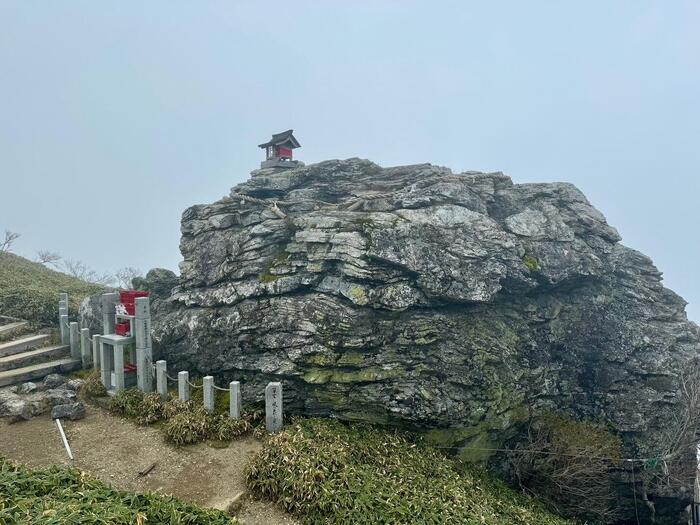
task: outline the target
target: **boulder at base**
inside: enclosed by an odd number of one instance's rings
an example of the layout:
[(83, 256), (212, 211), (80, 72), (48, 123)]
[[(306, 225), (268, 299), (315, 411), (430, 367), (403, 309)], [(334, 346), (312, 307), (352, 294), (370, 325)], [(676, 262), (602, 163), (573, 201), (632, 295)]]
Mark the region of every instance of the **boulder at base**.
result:
[(55, 405), (51, 411), (51, 419), (63, 419), (76, 420), (84, 418), (86, 414), (86, 410), (84, 404), (81, 402), (74, 402), (74, 403)]

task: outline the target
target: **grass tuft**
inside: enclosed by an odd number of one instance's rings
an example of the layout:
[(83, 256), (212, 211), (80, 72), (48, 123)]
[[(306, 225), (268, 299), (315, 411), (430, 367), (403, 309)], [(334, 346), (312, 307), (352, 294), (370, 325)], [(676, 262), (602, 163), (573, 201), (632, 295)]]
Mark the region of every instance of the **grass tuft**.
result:
[(261, 410), (244, 410), (241, 418), (235, 420), (228, 417), (228, 413), (217, 413), (209, 414), (200, 403), (193, 399), (185, 403), (172, 396), (164, 402), (157, 393), (144, 394), (136, 388), (120, 391), (111, 399), (109, 408), (112, 413), (134, 420), (138, 425), (149, 425), (159, 422), (163, 422), (161, 429), (167, 442), (180, 446), (190, 445), (208, 440), (229, 441), (249, 432), (264, 419)]
[(107, 392), (103, 384), (98, 371), (93, 370), (90, 374), (84, 377), (84, 381), (79, 391), (79, 397), (86, 402), (98, 397), (103, 397), (107, 395)]
[(169, 496), (163, 496), (149, 492), (140, 494), (117, 490), (76, 469), (54, 466), (47, 469), (32, 469), (12, 463), (0, 457), (0, 523), (23, 525), (93, 524), (125, 525), (130, 524), (230, 525), (238, 522), (219, 510), (201, 508)]
[(183, 412), (177, 414), (167, 421), (164, 427), (165, 440), (177, 446), (194, 444), (206, 440), (212, 434), (213, 424), (213, 418), (202, 407), (198, 407), (192, 410)]
[(358, 424), (349, 426), (334, 420), (314, 419), (296, 419), (281, 432), (268, 437), (261, 452), (247, 468), (247, 484), (255, 495), (272, 500), (298, 516), (305, 524), (406, 523), (441, 524), (448, 523), (495, 525), (561, 525), (572, 523), (550, 513), (534, 500), (511, 489), (484, 470), (459, 464), (434, 449), (411, 440), (408, 435)]

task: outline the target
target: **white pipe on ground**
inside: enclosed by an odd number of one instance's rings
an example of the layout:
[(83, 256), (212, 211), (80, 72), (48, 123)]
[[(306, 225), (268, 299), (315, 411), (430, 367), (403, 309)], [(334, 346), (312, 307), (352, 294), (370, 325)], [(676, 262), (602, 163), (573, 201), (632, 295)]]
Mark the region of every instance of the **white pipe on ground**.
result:
[(65, 448), (70, 459), (72, 460), (74, 459), (69, 445), (60, 420), (61, 419), (55, 419), (56, 424), (58, 428)]

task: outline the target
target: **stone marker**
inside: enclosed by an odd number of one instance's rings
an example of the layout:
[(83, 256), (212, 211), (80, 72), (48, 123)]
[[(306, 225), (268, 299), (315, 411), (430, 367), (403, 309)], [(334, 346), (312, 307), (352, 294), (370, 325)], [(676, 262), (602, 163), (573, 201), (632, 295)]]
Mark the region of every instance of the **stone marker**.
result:
[(89, 330), (88, 328), (84, 328), (80, 330), (81, 351), (82, 367), (84, 369), (88, 369), (92, 363), (92, 345), (90, 339)]
[(236, 381), (231, 381), (229, 386), (230, 398), (230, 418), (235, 419), (240, 418), (241, 410), (241, 391), (240, 382)]
[(68, 293), (59, 293), (59, 323), (61, 342), (63, 344), (68, 344), (68, 334), (67, 327), (64, 323), (64, 321), (67, 322), (68, 310)]
[(101, 336), (99, 339), (101, 375), (102, 382), (105, 389), (110, 390), (112, 387), (111, 375), (113, 364), (113, 355), (111, 346), (103, 342)]
[(152, 352), (151, 333), (150, 302), (148, 297), (140, 297), (135, 299), (135, 316), (132, 326), (135, 340), (137, 375), (137, 387), (144, 392), (150, 392), (153, 390), (152, 373)]
[(77, 322), (71, 322), (69, 325), (69, 339), (70, 345), (71, 357), (76, 360), (80, 360), (81, 358), (80, 342), (79, 331), (79, 326)]
[(124, 359), (124, 346), (115, 344), (113, 347), (113, 353), (114, 357), (113, 361), (114, 365), (114, 391), (119, 392), (125, 388)]
[(150, 393), (153, 389), (152, 370), (152, 352), (150, 348), (138, 348), (137, 346), (136, 351), (137, 379), (137, 385), (140, 390), (146, 393)]
[(69, 340), (68, 317), (67, 313), (60, 315), (60, 322), (61, 344), (68, 345), (70, 341)]
[(279, 382), (270, 382), (265, 389), (265, 399), (266, 417), (265, 415), (266, 428), (268, 432), (273, 433), (279, 431), (282, 427), (283, 420), (282, 397), (282, 384)]
[(190, 397), (190, 388), (188, 383), (189, 379), (189, 373), (186, 371), (180, 371), (178, 374), (178, 392), (180, 401), (189, 401)]
[(92, 338), (92, 351), (93, 369), (99, 369), (100, 367), (101, 356), (100, 353), (100, 342), (99, 338), (100, 336), (96, 334)]
[(135, 341), (135, 346), (138, 348), (149, 348), (152, 346), (151, 339), (151, 318), (146, 318), (142, 319), (136, 318), (133, 321)]
[(103, 328), (103, 335), (115, 334), (115, 321), (116, 305), (119, 301), (119, 293), (104, 293), (101, 298), (102, 304)]
[(157, 391), (160, 396), (162, 400), (166, 400), (168, 396), (167, 385), (167, 362), (164, 360), (160, 360), (156, 362), (156, 375)]
[(206, 411), (210, 413), (214, 413), (214, 401), (215, 397), (214, 388), (214, 380), (213, 376), (205, 376), (203, 379), (203, 404)]

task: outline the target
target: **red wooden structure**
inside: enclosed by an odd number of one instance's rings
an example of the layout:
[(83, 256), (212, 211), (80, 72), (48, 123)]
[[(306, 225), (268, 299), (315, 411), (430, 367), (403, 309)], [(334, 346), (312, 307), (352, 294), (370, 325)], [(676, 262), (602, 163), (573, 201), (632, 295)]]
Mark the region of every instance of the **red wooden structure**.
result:
[(300, 144), (293, 135), (293, 130), (290, 129), (284, 132), (272, 135), (271, 140), (265, 143), (259, 145), (259, 147), (266, 150), (266, 162), (271, 163), (282, 162), (280, 163), (293, 162), (293, 149), (300, 147)]

